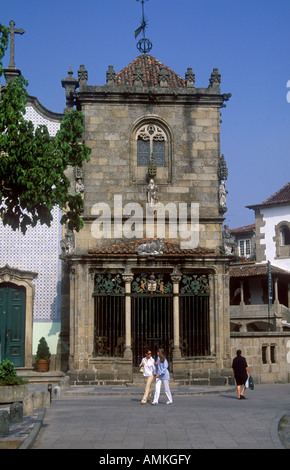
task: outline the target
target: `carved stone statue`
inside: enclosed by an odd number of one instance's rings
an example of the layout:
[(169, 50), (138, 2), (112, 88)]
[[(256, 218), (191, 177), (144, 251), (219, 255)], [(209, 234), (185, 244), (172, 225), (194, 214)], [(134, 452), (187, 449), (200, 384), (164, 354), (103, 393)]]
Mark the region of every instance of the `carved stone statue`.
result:
[(163, 254), (164, 246), (164, 238), (157, 238), (157, 240), (149, 243), (145, 243), (139, 246), (137, 252), (138, 250), (138, 255), (159, 255)]
[(225, 181), (222, 181), (219, 188), (219, 201), (220, 207), (226, 207), (226, 198), (227, 192), (225, 184)]
[(158, 188), (155, 184), (153, 179), (150, 179), (149, 183), (147, 187), (147, 202), (152, 206), (156, 205), (158, 201)]
[(223, 245), (224, 253), (227, 255), (234, 255), (233, 250), (234, 252), (234, 248), (236, 248), (237, 244), (233, 239), (231, 236), (228, 225), (226, 225), (224, 226), (223, 237)]
[(77, 194), (79, 193), (83, 193), (84, 191), (84, 186), (83, 182), (81, 178), (78, 178), (76, 181), (76, 183), (75, 190)]
[(73, 232), (67, 228), (65, 235), (65, 238), (61, 239), (60, 244), (62, 252), (62, 254), (64, 254), (73, 253), (75, 248), (75, 238)]

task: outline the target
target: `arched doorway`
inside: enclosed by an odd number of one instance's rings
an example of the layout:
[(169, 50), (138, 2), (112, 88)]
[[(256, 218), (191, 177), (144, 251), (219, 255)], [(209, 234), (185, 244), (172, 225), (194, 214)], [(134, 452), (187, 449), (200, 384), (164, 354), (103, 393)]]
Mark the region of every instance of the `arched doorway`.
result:
[(9, 283), (0, 284), (0, 329), (1, 361), (7, 359), (14, 363), (14, 367), (23, 367), (25, 363), (25, 332), (26, 310), (26, 291), (23, 286), (19, 286)]
[(34, 292), (35, 288), (32, 282), (37, 276), (37, 274), (29, 271), (22, 271), (6, 265), (0, 269), (0, 338), (1, 348), (0, 346), (1, 359), (7, 358), (17, 367), (23, 367), (32, 368), (32, 345), (33, 323), (33, 308)]

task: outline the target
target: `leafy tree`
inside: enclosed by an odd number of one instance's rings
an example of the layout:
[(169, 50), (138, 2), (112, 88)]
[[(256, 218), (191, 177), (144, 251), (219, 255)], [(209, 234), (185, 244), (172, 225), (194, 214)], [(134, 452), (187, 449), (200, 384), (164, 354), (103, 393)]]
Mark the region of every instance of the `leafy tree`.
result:
[[(20, 229), (24, 234), (29, 226), (35, 227), (38, 222), (50, 226), (52, 219), (52, 210), (55, 205), (65, 210), (61, 220), (62, 225), (66, 223), (69, 229), (78, 231), (84, 226), (81, 215), (83, 210), (83, 200), (80, 194), (73, 195), (69, 193), (70, 181), (65, 172), (69, 166), (82, 166), (83, 161), (89, 161), (90, 149), (81, 140), (84, 122), (84, 117), (81, 112), (73, 110), (65, 114), (58, 132), (54, 139), (50, 136), (46, 126), (41, 125), (35, 129), (32, 122), (24, 119), (27, 96), (27, 81), (21, 76), (14, 79), (2, 88), (0, 102), (0, 197), (1, 203), (0, 212), (4, 225), (9, 225), (13, 230)], [(3, 72), (2, 61), (8, 42), (8, 28), (0, 26), (0, 77)]]

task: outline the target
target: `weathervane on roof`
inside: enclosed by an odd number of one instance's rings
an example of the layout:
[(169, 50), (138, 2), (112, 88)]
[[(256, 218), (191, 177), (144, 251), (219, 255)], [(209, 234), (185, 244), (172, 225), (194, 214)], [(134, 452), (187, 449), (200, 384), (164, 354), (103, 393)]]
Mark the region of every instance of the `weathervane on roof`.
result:
[(137, 38), (140, 33), (143, 32), (143, 38), (138, 41), (137, 46), (138, 50), (144, 54), (149, 52), (152, 48), (152, 44), (149, 39), (148, 40), (145, 36), (145, 31), (148, 24), (148, 22), (145, 18), (144, 11), (144, 2), (149, 0), (136, 0), (142, 3), (142, 17), (141, 26), (135, 30), (135, 38)]

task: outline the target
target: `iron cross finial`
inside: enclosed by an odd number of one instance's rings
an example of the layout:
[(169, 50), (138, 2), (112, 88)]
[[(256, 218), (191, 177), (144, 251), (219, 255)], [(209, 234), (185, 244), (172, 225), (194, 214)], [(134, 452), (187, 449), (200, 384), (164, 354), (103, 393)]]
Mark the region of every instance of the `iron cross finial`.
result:
[(20, 34), (20, 35), (24, 34), (25, 31), (22, 28), (20, 29), (15, 28), (15, 23), (12, 19), (9, 24), (10, 26), (9, 32), (10, 36), (10, 62), (8, 67), (11, 68), (15, 68), (15, 43), (14, 39), (15, 34)]

